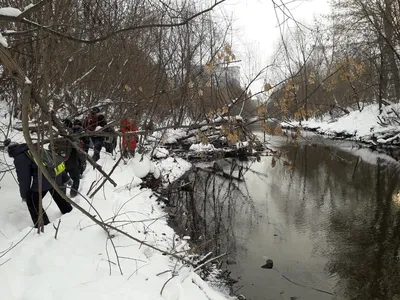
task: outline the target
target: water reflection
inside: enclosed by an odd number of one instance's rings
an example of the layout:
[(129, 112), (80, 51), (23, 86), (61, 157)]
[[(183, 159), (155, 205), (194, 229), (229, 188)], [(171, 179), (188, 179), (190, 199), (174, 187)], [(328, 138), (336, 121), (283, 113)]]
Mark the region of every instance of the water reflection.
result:
[[(251, 193), (243, 179), (245, 174), (249, 171), (249, 166), (252, 162), (241, 163), (234, 160), (222, 160), (209, 166), (205, 166), (198, 168), (194, 174), (189, 178), (190, 186), (182, 191), (178, 191), (178, 195), (168, 197), (181, 199), (177, 203), (175, 210), (175, 214), (187, 216), (184, 221), (174, 225), (191, 237), (191, 241), (195, 242), (197, 247), (200, 251), (205, 253), (211, 251), (218, 255), (229, 251), (231, 260), (235, 258), (234, 254), (242, 251), (246, 251), (245, 243), (247, 234), (240, 237), (234, 228), (239, 227), (248, 233), (252, 230), (257, 222), (257, 214), (254, 201), (251, 198)], [(259, 176), (266, 176), (260, 173)], [(242, 219), (242, 215), (247, 216)]]
[[(179, 225), (187, 230), (202, 251), (214, 251), (215, 255), (229, 251), (229, 260), (235, 260), (236, 264), (228, 266), (233, 274), (241, 278), (237, 288), (250, 299), (322, 299), (400, 299), (399, 271), (400, 217), (400, 185), (398, 167), (378, 158), (376, 164), (367, 163), (350, 153), (324, 146), (284, 145), (280, 148), (284, 154), (275, 164), (269, 156), (258, 162), (239, 163), (227, 161), (218, 162), (219, 176), (209, 171), (198, 170), (191, 179), (190, 192), (179, 192), (183, 205), (177, 205), (177, 214), (179, 210), (188, 217)], [(273, 259), (275, 269), (269, 270), (260, 268), (268, 258)], [(221, 175), (221, 170), (226, 174), (234, 175), (243, 174), (244, 182)]]
[[(299, 147), (286, 146), (282, 148), (293, 167), (290, 171), (280, 168), (276, 169), (277, 178), (292, 177), (286, 185), (290, 186), (287, 193), (282, 193), (282, 190), (274, 190), (274, 199), (291, 199), (291, 210), (286, 209), (288, 200), (277, 201), (284, 212), (285, 219), (295, 225), (296, 229), (305, 228), (309, 229), (313, 240), (313, 252), (327, 259), (326, 270), (327, 274), (336, 277), (337, 281), (335, 289), (336, 299), (395, 299), (400, 295), (399, 274), (399, 254), (400, 214), (398, 208), (399, 174), (397, 167), (379, 159), (376, 165), (365, 163), (350, 154), (336, 149), (307, 146)], [(297, 200), (289, 194), (298, 194)]]

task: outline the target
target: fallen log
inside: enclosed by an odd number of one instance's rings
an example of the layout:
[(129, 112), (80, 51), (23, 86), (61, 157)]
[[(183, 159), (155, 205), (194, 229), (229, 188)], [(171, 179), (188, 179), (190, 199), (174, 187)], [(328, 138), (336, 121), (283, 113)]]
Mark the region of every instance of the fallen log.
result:
[(192, 162), (195, 161), (210, 161), (217, 160), (225, 158), (237, 158), (243, 161), (248, 159), (248, 157), (256, 157), (260, 155), (262, 151), (251, 151), (248, 149), (243, 148), (237, 149), (225, 148), (217, 149), (209, 151), (201, 151), (201, 152), (179, 149), (171, 150), (175, 155), (182, 158)]

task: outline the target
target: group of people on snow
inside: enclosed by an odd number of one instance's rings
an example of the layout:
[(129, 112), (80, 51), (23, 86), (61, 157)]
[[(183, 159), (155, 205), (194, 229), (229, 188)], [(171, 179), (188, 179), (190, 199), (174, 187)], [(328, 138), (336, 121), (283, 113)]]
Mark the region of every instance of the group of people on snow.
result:
[[(114, 130), (111, 126), (107, 126), (107, 122), (105, 117), (97, 106), (90, 110), (88, 117), (82, 121), (78, 119), (65, 119), (63, 122), (68, 131), (75, 134), (84, 133), (88, 133), (88, 135), (79, 138), (79, 145), (82, 151), (77, 150), (67, 139), (56, 139), (50, 148), (54, 149), (55, 155), (48, 150), (43, 149), (41, 153), (42, 164), (50, 174), (54, 182), (49, 181), (42, 173), (41, 183), (39, 183), (39, 168), (35, 159), (26, 143), (19, 144), (8, 139), (3, 143), (8, 152), (9, 156), (13, 158), (18, 180), (21, 199), (26, 203), (34, 225), (37, 229), (39, 220), (39, 208), (40, 196), (43, 197), (47, 194), (51, 195), (62, 214), (69, 213), (72, 209), (71, 204), (66, 201), (54, 187), (56, 184), (65, 194), (68, 186), (70, 186), (70, 197), (73, 198), (77, 196), (81, 179), (86, 168), (86, 157), (92, 144), (93, 152), (92, 158), (96, 163), (100, 158), (100, 152), (104, 146), (107, 152), (113, 153), (117, 144), (117, 140), (115, 135), (104, 136), (94, 134), (100, 127), (102, 132), (113, 132)], [(123, 156), (134, 156), (137, 140), (136, 136), (132, 135), (131, 136), (122, 138), (122, 143), (121, 148)], [(137, 131), (137, 128), (128, 120), (123, 120), (120, 127), (120, 131), (124, 133), (130, 131)], [(43, 224), (46, 225), (50, 222), (44, 209), (42, 207), (42, 216)]]

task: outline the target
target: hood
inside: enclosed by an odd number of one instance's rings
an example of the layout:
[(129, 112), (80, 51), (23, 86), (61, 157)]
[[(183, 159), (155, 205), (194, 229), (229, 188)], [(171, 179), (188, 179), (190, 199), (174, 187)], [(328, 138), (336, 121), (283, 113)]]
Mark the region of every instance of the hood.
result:
[(64, 119), (63, 122), (63, 124), (68, 128), (72, 128), (73, 123), (72, 122), (71, 120), (67, 118), (68, 119)]
[(83, 128), (73, 128), (73, 133), (80, 133), (84, 132)]
[(29, 150), (29, 147), (25, 143), (23, 144), (16, 144), (8, 146), (8, 153), (10, 157), (14, 158), (20, 154)]
[(82, 126), (82, 121), (79, 119), (74, 119), (73, 121), (73, 125), (77, 125)]

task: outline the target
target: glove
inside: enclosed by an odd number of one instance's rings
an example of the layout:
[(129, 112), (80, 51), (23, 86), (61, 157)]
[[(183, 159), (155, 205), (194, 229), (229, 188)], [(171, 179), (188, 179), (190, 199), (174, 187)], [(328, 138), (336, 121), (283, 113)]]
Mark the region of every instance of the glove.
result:
[(22, 198), (22, 202), (26, 202), (26, 198)]

